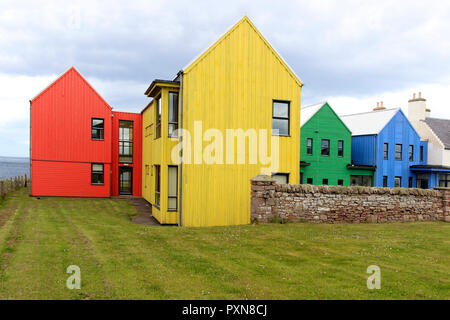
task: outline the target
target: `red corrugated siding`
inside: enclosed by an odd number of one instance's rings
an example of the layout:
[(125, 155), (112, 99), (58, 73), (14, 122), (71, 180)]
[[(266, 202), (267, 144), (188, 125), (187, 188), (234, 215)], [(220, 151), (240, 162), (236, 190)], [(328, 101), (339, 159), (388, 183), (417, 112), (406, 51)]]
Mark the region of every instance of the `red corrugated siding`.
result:
[(62, 196), (85, 197), (110, 197), (110, 177), (109, 173), (111, 169), (110, 164), (105, 164), (104, 167), (105, 172), (104, 185), (91, 185), (91, 163), (69, 162), (47, 161), (38, 161), (34, 160), (32, 170), (32, 195), (37, 196)]
[[(31, 148), (32, 170), (32, 195), (71, 196), (82, 196), (105, 197), (110, 196), (111, 130), (111, 108), (75, 69), (71, 68), (31, 102)], [(90, 185), (90, 163), (105, 163), (105, 185), (100, 187)], [(104, 141), (92, 141), (91, 136), (91, 118), (101, 118), (105, 119)]]
[(127, 166), (133, 168), (133, 196), (141, 196), (142, 192), (142, 118), (141, 114), (121, 112), (113, 112), (112, 153), (112, 180), (111, 185), (112, 187), (111, 194), (116, 197), (119, 193), (119, 175), (118, 177), (119, 166), (124, 166), (123, 164), (119, 164), (118, 160), (119, 156), (118, 152), (119, 138), (119, 120), (130, 120), (134, 122), (133, 147), (134, 145), (133, 156), (133, 163)]

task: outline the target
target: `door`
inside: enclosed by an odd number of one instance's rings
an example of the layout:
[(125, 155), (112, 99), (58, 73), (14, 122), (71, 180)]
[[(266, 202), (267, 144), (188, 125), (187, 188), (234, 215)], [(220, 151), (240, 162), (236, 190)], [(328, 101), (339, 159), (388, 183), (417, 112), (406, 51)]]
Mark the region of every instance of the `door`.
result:
[(132, 195), (132, 168), (128, 167), (119, 167), (119, 194), (124, 195)]

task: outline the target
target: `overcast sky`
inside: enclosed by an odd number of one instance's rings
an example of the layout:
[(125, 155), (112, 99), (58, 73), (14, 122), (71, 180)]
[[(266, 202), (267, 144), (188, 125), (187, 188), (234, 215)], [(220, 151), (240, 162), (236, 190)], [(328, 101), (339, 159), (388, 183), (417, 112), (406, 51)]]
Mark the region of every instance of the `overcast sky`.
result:
[(265, 37), (285, 59), (303, 81), (302, 106), (328, 100), (338, 114), (370, 111), (382, 99), (386, 107), (401, 107), (405, 110), (413, 92), (422, 91), (432, 112), (432, 116), (450, 118), (450, 1), (348, 1), (306, 0), (296, 1), (193, 1), (134, 1), (102, 1), (88, 0), (62, 6), (62, 1), (33, 1), (1, 0), (0, 5), (0, 156), (29, 156), (29, 101), (73, 64), (115, 110), (138, 112), (149, 102), (143, 93), (154, 78), (172, 79), (179, 70), (213, 42), (244, 15), (248, 16)]

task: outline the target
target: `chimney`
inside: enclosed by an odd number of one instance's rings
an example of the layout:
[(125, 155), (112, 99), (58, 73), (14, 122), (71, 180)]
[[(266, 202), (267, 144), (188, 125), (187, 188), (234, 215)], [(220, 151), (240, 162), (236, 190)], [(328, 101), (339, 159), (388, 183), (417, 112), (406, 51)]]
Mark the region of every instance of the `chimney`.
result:
[(386, 109), (383, 105), (383, 101), (380, 102), (382, 103), (378, 102), (377, 101), (377, 106), (372, 110), (374, 111), (384, 110)]
[(426, 101), (427, 100), (422, 97), (422, 92), (419, 92), (417, 98), (415, 92), (412, 99), (408, 101), (408, 117), (412, 124), (416, 127), (417, 123), (429, 116), (429, 109), (426, 108)]

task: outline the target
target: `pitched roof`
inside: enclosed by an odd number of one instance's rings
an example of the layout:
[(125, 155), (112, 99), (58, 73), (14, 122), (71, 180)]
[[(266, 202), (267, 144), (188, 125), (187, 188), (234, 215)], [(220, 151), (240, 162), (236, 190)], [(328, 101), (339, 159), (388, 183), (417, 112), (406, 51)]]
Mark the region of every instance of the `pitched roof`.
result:
[(208, 47), (203, 51), (182, 69), (182, 71), (187, 72), (197, 64), (202, 58), (206, 56), (217, 46), (235, 30), (243, 23), (248, 23), (250, 26), (264, 42), (268, 47), (280, 61), (281, 63), (299, 84), (299, 85), (303, 85), (303, 82), (301, 80), (293, 70), (287, 63), (283, 58), (273, 47), (262, 35), (246, 15), (242, 19), (230, 28), (216, 41), (212, 45)]
[(68, 69), (58, 77), (44, 89), (33, 98), (29, 101), (33, 101), (42, 95), (55, 85), (58, 82), (68, 74), (71, 72), (73, 72), (78, 75), (81, 80), (103, 101), (108, 108), (112, 110), (112, 108), (109, 104), (90, 84), (74, 66), (72, 66)]
[(313, 117), (327, 102), (320, 102), (322, 103), (306, 106), (301, 108), (300, 127), (301, 125), (301, 127)]
[(355, 114), (341, 116), (342, 120), (350, 130), (353, 136), (364, 135), (375, 135), (379, 133), (384, 128), (400, 109), (401, 108), (395, 108), (393, 109), (387, 109)]
[(450, 149), (450, 119), (428, 118), (427, 117), (424, 121), (433, 131), (438, 137), (444, 145), (445, 149)]

